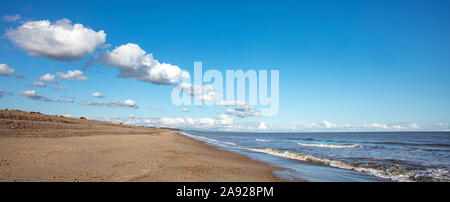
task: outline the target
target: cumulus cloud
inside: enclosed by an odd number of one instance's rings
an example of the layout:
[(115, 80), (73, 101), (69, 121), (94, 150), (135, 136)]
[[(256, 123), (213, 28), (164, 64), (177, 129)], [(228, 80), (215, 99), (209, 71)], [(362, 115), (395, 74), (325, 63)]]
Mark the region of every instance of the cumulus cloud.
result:
[[(391, 128), (387, 126), (389, 125), (382, 123), (384, 124), (376, 123), (372, 123), (370, 124), (363, 124), (363, 127), (366, 128), (381, 129), (386, 129)], [(396, 129), (400, 129), (403, 127), (400, 125), (394, 125), (393, 128)]]
[(211, 118), (202, 118), (196, 119), (189, 117), (186, 116), (182, 118), (174, 118), (166, 117), (160, 118), (159, 123), (157, 123), (164, 127), (183, 128), (192, 128), (207, 129), (211, 129), (216, 127), (215, 124), (216, 122), (217, 121)]
[(67, 73), (60, 72), (56, 73), (56, 76), (60, 77), (62, 79), (66, 80), (81, 81), (85, 81), (89, 80), (89, 78), (85, 76), (83, 76), (83, 72), (79, 70), (68, 70)]
[[(15, 71), (16, 70), (10, 67), (6, 64), (0, 64), (0, 76), (8, 76), (14, 73)], [(13, 74), (18, 78), (20, 79), (24, 79), (25, 77), (21, 74), (17, 73)]]
[(0, 75), (4, 76), (8, 76), (14, 73), (15, 70), (14, 69), (9, 67), (7, 64), (0, 64)]
[(212, 129), (229, 128), (233, 127), (234, 122), (234, 118), (225, 114), (221, 114), (216, 118), (202, 117), (204, 118), (194, 118), (187, 116), (174, 118), (168, 117), (156, 118), (152, 118), (150, 122), (150, 120), (134, 117), (134, 119), (131, 123), (123, 120), (121, 121), (135, 125), (141, 125), (158, 126), (176, 128), (182, 128), (205, 129)]
[(40, 81), (35, 81), (37, 82), (33, 82), (31, 85), (31, 86), (40, 87), (46, 87), (46, 83), (45, 85), (44, 83)]
[(11, 29), (7, 30), (5, 35), (11, 42), (25, 51), (32, 56), (44, 57), (60, 61), (73, 61), (82, 59), (86, 54), (90, 54), (98, 47), (104, 43), (106, 39), (106, 35), (103, 30), (97, 32), (80, 24), (73, 24), (69, 19), (61, 19), (52, 24), (49, 20), (33, 21), (27, 22), (15, 29)]
[(92, 97), (99, 98), (104, 98), (106, 97), (99, 92), (95, 92), (91, 94)]
[(412, 123), (408, 125), (410, 128), (419, 129), (420, 128), (419, 124), (415, 123)]
[(14, 14), (16, 15), (6, 15), (2, 17), (2, 20), (6, 22), (14, 22), (19, 20), (20, 18), (21, 20), (21, 16), (18, 14)]
[(189, 83), (183, 82), (175, 86), (177, 88), (184, 93), (190, 96), (193, 96), (195, 99), (205, 101), (214, 102), (219, 100), (222, 96), (215, 91), (212, 85), (208, 84), (204, 85), (205, 86), (193, 85)]
[[(292, 123), (281, 125), (277, 125), (271, 128), (282, 130), (307, 131), (409, 131), (414, 130), (423, 129), (425, 128), (416, 123), (409, 123), (405, 122), (388, 124), (386, 123), (377, 123), (355, 124), (346, 124), (340, 125), (336, 124), (326, 121), (314, 123)], [(431, 129), (434, 127), (429, 125), (427, 128)]]
[(102, 106), (105, 105), (105, 102), (101, 101), (81, 101), (83, 102), (79, 102), (79, 104), (84, 105), (98, 106)]
[(269, 129), (265, 123), (264, 122), (260, 122), (257, 128), (259, 130), (268, 130)]
[(247, 105), (247, 103), (242, 101), (230, 100), (222, 100), (224, 101), (217, 102), (216, 105), (221, 106), (232, 106)]
[(124, 117), (100, 118), (96, 118), (99, 120), (108, 121), (116, 123), (121, 123), (131, 125), (143, 126), (162, 127), (178, 128), (193, 129), (212, 129), (232, 131), (243, 130), (255, 130), (260, 122), (243, 122), (239, 123), (235, 122), (234, 118), (225, 114), (221, 114), (215, 118), (206, 117), (200, 118), (193, 118), (188, 116), (180, 117), (155, 117), (147, 118), (130, 116)]
[(238, 104), (240, 105), (236, 105), (235, 108), (229, 108), (224, 112), (227, 114), (229, 114), (237, 116), (242, 118), (249, 117), (261, 116), (261, 112), (259, 111), (247, 104)]
[(126, 78), (136, 78), (137, 80), (159, 84), (172, 84), (180, 81), (181, 80), (189, 78), (189, 73), (181, 69), (177, 66), (166, 63), (160, 63), (158, 60), (154, 59), (152, 54), (145, 51), (136, 44), (128, 43), (120, 46), (111, 51), (107, 51), (99, 55), (97, 59), (101, 64), (112, 67), (118, 68), (120, 72), (120, 76)]
[[(274, 131), (306, 131), (310, 132), (331, 131), (378, 131), (382, 130), (387, 131), (411, 131), (417, 130), (416, 126), (422, 129), (429, 129), (433, 128), (447, 131), (450, 127), (450, 124), (440, 123), (424, 127), (421, 125), (414, 123), (403, 123), (385, 124), (387, 128), (384, 127), (384, 124), (366, 124), (356, 125), (346, 124), (340, 125), (327, 122), (325, 125), (324, 121), (309, 123), (295, 122), (297, 123), (282, 123), (278, 124), (274, 123), (267, 123), (263, 121), (253, 121), (235, 120), (233, 117), (226, 114), (221, 114), (215, 118), (206, 117), (200, 118), (193, 118), (188, 116), (180, 117), (153, 117), (149, 118), (129, 116), (125, 117), (101, 118), (96, 118), (99, 120), (108, 121), (118, 123), (141, 126), (164, 127), (187, 129), (200, 129), (226, 131), (253, 131), (257, 130)], [(367, 128), (368, 125), (383, 128)], [(402, 126), (396, 130), (395, 128), (399, 126)]]
[(41, 95), (34, 90), (26, 90), (22, 92), (19, 94), (27, 98), (34, 100), (39, 100), (47, 102), (61, 102), (61, 100), (54, 98), (49, 98), (42, 95)]
[(335, 128), (338, 126), (334, 124), (329, 122), (329, 121), (324, 120), (323, 122), (322, 120), (322, 125), (326, 128)]
[(234, 117), (226, 115), (227, 114), (220, 114), (217, 119), (217, 121), (216, 121), (218, 125), (223, 126), (228, 125), (226, 126), (231, 125), (234, 123)]
[(58, 99), (52, 98), (44, 98), (44, 101), (49, 102), (62, 102)]
[(130, 99), (129, 99), (122, 102), (115, 100), (105, 104), (109, 105), (107, 106), (114, 107), (127, 107), (138, 108), (138, 106), (137, 106), (135, 101)]
[(438, 123), (433, 126), (439, 129), (446, 129), (446, 130), (450, 129), (450, 124), (446, 123)]
[(226, 109), (225, 113), (243, 118), (248, 117), (252, 117), (261, 116), (261, 112), (247, 103), (243, 101), (229, 100), (225, 100), (227, 101), (221, 101), (216, 103), (217, 106), (231, 106), (235, 108), (230, 108)]
[(38, 78), (38, 80), (43, 81), (41, 82), (54, 83), (58, 83), (59, 81), (54, 77), (56, 76), (49, 73), (46, 74)]
[(122, 102), (115, 100), (109, 102), (97, 101), (85, 101), (79, 102), (79, 104), (84, 105), (97, 106), (101, 106), (118, 107), (124, 107), (139, 108), (134, 100), (129, 99)]
[(29, 98), (35, 100), (41, 100), (45, 98), (45, 97), (39, 94), (34, 90), (26, 90), (22, 92), (19, 94), (27, 98)]

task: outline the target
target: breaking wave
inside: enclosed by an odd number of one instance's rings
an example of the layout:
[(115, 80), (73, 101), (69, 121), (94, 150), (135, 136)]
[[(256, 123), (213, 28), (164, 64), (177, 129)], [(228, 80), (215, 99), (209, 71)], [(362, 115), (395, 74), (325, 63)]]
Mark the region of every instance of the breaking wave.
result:
[(276, 156), (293, 159), (323, 165), (366, 173), (374, 176), (395, 181), (405, 182), (424, 181), (441, 181), (448, 182), (450, 179), (450, 171), (443, 169), (436, 169), (414, 170), (406, 168), (396, 164), (381, 165), (373, 162), (367, 163), (352, 163), (336, 160), (327, 159), (313, 156), (309, 155), (304, 155), (287, 151), (281, 151), (267, 148), (265, 149), (248, 149), (248, 150), (256, 152), (264, 153)]
[[(380, 159), (362, 159), (357, 162), (347, 162), (343, 160), (338, 160), (319, 157), (311, 155), (305, 155), (298, 153), (282, 150), (278, 150), (270, 148), (261, 149), (244, 147), (238, 145), (232, 142), (227, 142), (201, 136), (193, 135), (184, 132), (180, 132), (180, 134), (195, 139), (204, 141), (218, 145), (227, 147), (232, 146), (232, 148), (267, 154), (280, 157), (297, 160), (310, 163), (327, 166), (343, 169), (356, 171), (377, 177), (394, 181), (407, 182), (423, 181), (448, 182), (450, 181), (450, 170), (443, 168), (425, 168), (408, 166), (405, 162), (399, 162), (401, 161), (385, 159), (380, 161)], [(357, 148), (363, 146), (357, 145), (343, 145), (321, 144), (317, 144), (297, 143), (298, 145), (305, 146), (319, 147), (340, 148)], [(256, 139), (256, 141), (266, 141), (263, 139)]]
[(448, 144), (425, 144), (413, 143), (397, 142), (368, 142), (366, 143), (376, 144), (393, 145), (398, 145), (415, 146), (420, 146), (437, 147), (450, 147), (450, 145)]
[(224, 144), (236, 146), (238, 145), (232, 142), (227, 142), (221, 141), (214, 139), (201, 136), (192, 135), (184, 132), (180, 132), (181, 136), (182, 135), (196, 139), (202, 139), (206, 141), (213, 142), (217, 144)]
[(270, 142), (271, 140), (260, 139), (256, 139), (256, 141), (263, 142)]
[(303, 143), (300, 142), (296, 144), (303, 146), (319, 147), (336, 148), (358, 148), (362, 146), (358, 145), (341, 145), (325, 144), (319, 144)]

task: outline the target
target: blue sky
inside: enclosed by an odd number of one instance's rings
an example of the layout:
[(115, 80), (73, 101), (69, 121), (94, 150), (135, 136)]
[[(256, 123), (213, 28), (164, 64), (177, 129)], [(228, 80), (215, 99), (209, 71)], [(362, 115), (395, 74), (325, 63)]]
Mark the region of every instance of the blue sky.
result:
[[(4, 64), (26, 78), (22, 79), (12, 74), (0, 76), (0, 89), (4, 92), (0, 99), (0, 108), (17, 109), (77, 117), (81, 116), (130, 124), (225, 130), (288, 130), (292, 131), (353, 130), (448, 130), (450, 121), (449, 95), (450, 79), (450, 1), (394, 1), (288, 1), (284, 2), (262, 1), (227, 1), (219, 2), (197, 1), (190, 2), (178, 1), (69, 1), (13, 1), (3, 2), (0, 8), (0, 33), (0, 64)], [(227, 106), (175, 106), (171, 103), (170, 94), (176, 83), (167, 84), (145, 81), (140, 76), (122, 77), (129, 72), (112, 63), (112, 54), (116, 48), (130, 43), (134, 44), (160, 62), (170, 64), (193, 75), (193, 61), (202, 61), (204, 70), (275, 69), (280, 71), (280, 107), (278, 115), (269, 117), (257, 116), (238, 116), (226, 112)], [(48, 20), (53, 26), (61, 19), (70, 19), (69, 25), (80, 24), (94, 33), (93, 40), (99, 43), (92, 52), (85, 52), (81, 58), (57, 59), (44, 55), (30, 54), (29, 42), (36, 32), (25, 33), (24, 38), (17, 37), (20, 33), (19, 28), (27, 23)], [(59, 83), (43, 82), (47, 87), (38, 87), (29, 85), (48, 73), (55, 76), (59, 71), (67, 75), (68, 70), (80, 70), (89, 80), (85, 81), (67, 80), (57, 76)], [(21, 92), (35, 90), (42, 98), (32, 99)], [(79, 103), (88, 102), (103, 102), (103, 106), (90, 106)], [(85, 68), (94, 57), (105, 59)], [(94, 46), (84, 40), (69, 45), (83, 44), (87, 47)], [(95, 98), (90, 95), (98, 91), (106, 98)], [(63, 86), (65, 90), (53, 90), (49, 86)], [(46, 40), (50, 48), (54, 49), (48, 37), (38, 36)], [(116, 100), (119, 106), (113, 107), (107, 105)], [(61, 102), (48, 102), (45, 98), (57, 99)], [(106, 37), (102, 40), (99, 31), (103, 30)], [(63, 99), (73, 99), (73, 103), (65, 103)], [(261, 107), (253, 106), (255, 112)], [(101, 57), (106, 52), (110, 57)]]

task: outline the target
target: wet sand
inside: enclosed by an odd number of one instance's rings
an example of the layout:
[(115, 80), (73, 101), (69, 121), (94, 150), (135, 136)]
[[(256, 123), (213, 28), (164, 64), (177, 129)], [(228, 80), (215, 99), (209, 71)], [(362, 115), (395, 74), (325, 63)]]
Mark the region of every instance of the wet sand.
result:
[(245, 156), (221, 150), (209, 145), (179, 135), (177, 130), (154, 128), (137, 127), (90, 120), (51, 116), (35, 113), (0, 110), (0, 181), (196, 181), (200, 182), (209, 181), (282, 181), (273, 175), (272, 171), (278, 168), (256, 161), (252, 160)]

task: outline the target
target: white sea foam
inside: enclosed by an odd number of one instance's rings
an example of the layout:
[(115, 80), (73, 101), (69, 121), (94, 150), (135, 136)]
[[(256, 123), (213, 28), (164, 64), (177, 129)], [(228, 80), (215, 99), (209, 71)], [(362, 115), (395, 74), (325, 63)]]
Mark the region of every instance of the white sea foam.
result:
[(236, 146), (238, 145), (232, 142), (223, 142), (223, 143)]
[[(368, 174), (374, 176), (395, 181), (405, 182), (416, 181), (442, 181), (446, 182), (450, 181), (450, 172), (445, 169), (424, 169), (426, 170), (407, 169), (397, 164), (385, 165), (378, 165), (370, 164), (369, 166), (362, 163), (350, 163), (338, 160), (334, 160), (307, 155), (286, 151), (282, 151), (270, 148), (260, 149), (240, 147), (232, 142), (225, 142), (201, 136), (193, 135), (183, 132), (179, 133), (183, 135), (194, 139), (201, 140), (223, 146), (233, 145), (233, 148), (241, 149), (256, 152), (292, 159), (334, 167), (342, 169), (352, 170)], [(331, 145), (334, 148), (341, 148), (356, 147), (360, 145)], [(323, 144), (306, 144), (309, 146), (316, 146), (318, 145), (323, 146)], [(344, 147), (334, 147), (336, 146), (346, 146)], [(325, 146), (330, 148), (330, 145)]]
[(336, 148), (358, 148), (362, 146), (358, 145), (341, 145), (325, 144), (318, 144), (306, 143), (302, 143), (300, 142), (296, 144), (303, 146), (319, 147)]
[(415, 181), (419, 181), (423, 178), (432, 178), (432, 181), (449, 181), (449, 171), (442, 169), (438, 169), (416, 170), (409, 171), (405, 169), (398, 165), (393, 164), (393, 165), (381, 167), (362, 167), (357, 165), (359, 164), (354, 164), (336, 160), (332, 160), (308, 155), (304, 155), (296, 153), (285, 151), (281, 151), (268, 148), (264, 149), (247, 149), (251, 151), (269, 154), (286, 158), (294, 159), (308, 162), (320, 164), (343, 169), (354, 170), (360, 172), (366, 173), (374, 176), (395, 181), (406, 182)]
[(270, 142), (270, 140), (260, 139), (256, 139), (256, 141), (265, 142)]
[(208, 142), (212, 142), (218, 144), (224, 144), (236, 146), (238, 145), (232, 142), (227, 142), (221, 141), (214, 139), (201, 136), (194, 135), (184, 132), (180, 132), (180, 134), (185, 136), (190, 137), (194, 139), (198, 139), (207, 141)]

